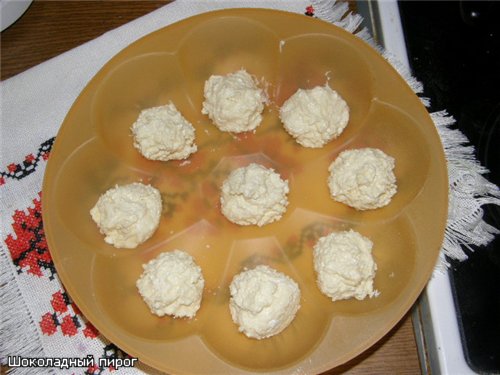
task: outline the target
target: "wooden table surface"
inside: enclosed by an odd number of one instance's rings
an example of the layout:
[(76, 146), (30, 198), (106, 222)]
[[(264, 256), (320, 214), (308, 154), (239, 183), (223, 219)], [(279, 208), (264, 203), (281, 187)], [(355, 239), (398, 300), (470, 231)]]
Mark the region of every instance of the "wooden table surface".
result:
[[(1, 33), (1, 80), (4, 80), (81, 44), (97, 37), (105, 32), (150, 12), (170, 2), (171, 1), (47, 1), (35, 0), (22, 18)], [(421, 374), (412, 323), (410, 315), (406, 315), (387, 335), (367, 351), (341, 367), (329, 371), (324, 374)]]

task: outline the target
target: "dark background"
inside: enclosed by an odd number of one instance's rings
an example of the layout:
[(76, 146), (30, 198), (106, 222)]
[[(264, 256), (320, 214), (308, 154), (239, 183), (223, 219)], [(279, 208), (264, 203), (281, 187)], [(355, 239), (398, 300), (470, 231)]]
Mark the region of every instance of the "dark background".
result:
[[(447, 110), (457, 121), (455, 127), (467, 135), (474, 147), (478, 158), (491, 172), (485, 175), (498, 186), (500, 181), (500, 137), (499, 133), (500, 127), (500, 2), (494, 1), (400, 1), (399, 5), (411, 67), (415, 76), (424, 83), (425, 95), (431, 99), (432, 111)], [(500, 372), (500, 241), (498, 237), (487, 247), (467, 249), (469, 259), (464, 262), (452, 262), (453, 266), (449, 273), (457, 308), (460, 328), (466, 359), (473, 370), (480, 372)], [(500, 210), (498, 206), (485, 206), (485, 220), (500, 229)]]

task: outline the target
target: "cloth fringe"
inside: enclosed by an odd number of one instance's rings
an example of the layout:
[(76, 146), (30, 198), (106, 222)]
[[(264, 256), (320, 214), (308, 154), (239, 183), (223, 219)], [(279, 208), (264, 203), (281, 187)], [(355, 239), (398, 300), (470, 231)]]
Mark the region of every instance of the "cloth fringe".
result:
[[(44, 357), (43, 347), (39, 339), (39, 334), (36, 329), (36, 325), (29, 313), (29, 310), (21, 297), (21, 293), (15, 279), (15, 275), (13, 269), (9, 264), (10, 260), (7, 257), (8, 252), (4, 248), (0, 252), (0, 269), (4, 270), (0, 274), (0, 295), (1, 305), (0, 326), (2, 333), (2, 339), (0, 343), (0, 364), (7, 365), (9, 356), (32, 357)], [(32, 374), (34, 369), (17, 367), (9, 370), (9, 374), (17, 375)], [(39, 371), (38, 374), (53, 374), (54, 372), (49, 369), (43, 369), (43, 372)]]
[(450, 187), (448, 220), (443, 247), (443, 253), (439, 256), (443, 267), (448, 267), (449, 263), (445, 256), (461, 261), (468, 259), (467, 252), (475, 251), (472, 246), (482, 246), (488, 244), (500, 231), (483, 220), (484, 214), (482, 206), (490, 204), (500, 205), (500, 189), (494, 184), (490, 182), (483, 176), (489, 171), (475, 159), (475, 148), (469, 144), (467, 137), (458, 130), (450, 128), (456, 121), (445, 111), (441, 111), (430, 114), (433, 120), (442, 140), (447, 161)]
[[(449, 259), (462, 261), (468, 258), (467, 252), (475, 251), (472, 246), (480, 246), (487, 245), (500, 231), (483, 220), (484, 214), (482, 206), (490, 204), (495, 205), (500, 205), (500, 189), (483, 176), (489, 171), (479, 163), (475, 156), (475, 150), (465, 135), (459, 130), (452, 128), (456, 120), (445, 111), (429, 113), (440, 136), (447, 162), (449, 186), (449, 209), (443, 244), (435, 270), (444, 271), (450, 266)], [(400, 61), (391, 53), (376, 43), (367, 28), (358, 29), (363, 20), (361, 16), (349, 12), (347, 4), (329, 0), (313, 0), (313, 6), (317, 17), (341, 27), (352, 33), (366, 42), (380, 53), (395, 69), (405, 80), (426, 107), (430, 107), (430, 99), (419, 95), (424, 94), (424, 87)]]

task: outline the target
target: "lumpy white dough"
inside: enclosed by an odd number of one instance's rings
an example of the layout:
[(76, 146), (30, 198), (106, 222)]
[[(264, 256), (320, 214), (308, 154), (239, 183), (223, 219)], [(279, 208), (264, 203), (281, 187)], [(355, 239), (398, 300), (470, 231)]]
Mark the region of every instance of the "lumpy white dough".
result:
[(108, 190), (100, 197), (95, 205), (90, 211), (91, 216), (99, 228), (101, 233), (105, 235), (105, 242), (106, 242), (118, 248), (134, 248), (151, 237), (159, 225), (162, 209), (162, 202), (160, 192), (154, 187), (140, 183), (132, 183), (127, 185), (117, 186)]
[(270, 168), (266, 168), (258, 164), (253, 163), (247, 166), (239, 168), (233, 171), (224, 182), (222, 186), (220, 199), (221, 205), (221, 210), (224, 216), (234, 223), (241, 225), (254, 225), (261, 226), (279, 220), (285, 212), (288, 204), (287, 195), (289, 191), (288, 181), (281, 179), (280, 175)]
[(207, 114), (216, 126), (222, 131), (237, 133), (255, 130), (260, 124), (262, 120), (262, 113), (264, 109), (264, 104), (267, 100), (265, 92), (257, 84), (254, 78), (244, 70), (242, 70), (223, 76), (213, 75), (205, 82), (204, 91), (204, 99), (202, 113)]
[(188, 122), (177, 109), (174, 104), (170, 102), (169, 104), (142, 110), (137, 119), (131, 127), (134, 141), (134, 146), (146, 159), (165, 161), (186, 159), (188, 156), (197, 151), (197, 147), (195, 143), (195, 130), (191, 123)]
[(388, 205), (397, 190), (396, 179), (393, 171), (395, 164), (395, 160), (380, 150), (372, 148), (365, 148), (342, 151), (338, 156), (331, 164), (329, 168), (330, 176), (329, 174), (328, 184), (332, 198), (337, 201), (346, 204), (359, 210), (366, 210), (379, 208)]
[(347, 125), (349, 120), (349, 108), (347, 104), (339, 94), (327, 85), (323, 86), (318, 86), (308, 90), (300, 89), (287, 99), (280, 109), (280, 118), (287, 132), (302, 146), (313, 148), (320, 148), (333, 139), (337, 138), (343, 131)]
[(253, 269), (244, 271), (234, 277), (230, 285), (230, 312), (233, 320), (239, 327), (239, 331), (244, 333), (248, 337), (258, 339), (264, 339), (280, 333), (293, 321), (300, 306), (301, 293), (298, 284), (288, 276), (275, 270), (268, 266), (260, 265)]
[(159, 316), (170, 315), (177, 318), (185, 317), (189, 318), (193, 318), (199, 309), (201, 304), (204, 285), (204, 280), (201, 269), (195, 262), (192, 256), (185, 252), (177, 249), (172, 251), (159, 254), (156, 258), (143, 265), (144, 270), (136, 284), (141, 296), (150, 309), (152, 313)]
[(377, 268), (372, 255), (372, 248), (373, 244), (369, 239), (350, 229), (350, 231), (338, 232), (332, 233), (319, 239), (314, 247), (313, 254), (314, 269), (317, 275), (317, 284), (322, 293), (331, 298), (333, 301), (354, 298), (361, 300), (367, 297), (375, 297), (380, 293), (373, 289), (373, 280), (375, 276)]

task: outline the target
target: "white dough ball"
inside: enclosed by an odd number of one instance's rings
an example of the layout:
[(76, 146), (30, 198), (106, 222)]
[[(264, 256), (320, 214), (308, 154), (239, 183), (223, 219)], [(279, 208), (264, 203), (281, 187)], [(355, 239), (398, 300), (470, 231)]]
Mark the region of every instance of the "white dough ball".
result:
[(396, 179), (393, 171), (395, 164), (395, 160), (380, 150), (372, 148), (365, 148), (342, 151), (338, 156), (331, 164), (329, 168), (330, 176), (329, 174), (328, 184), (332, 198), (337, 201), (348, 205), (359, 210), (367, 210), (379, 208), (388, 205), (397, 190)]
[(374, 297), (378, 295), (378, 291), (374, 291), (373, 286), (373, 281), (377, 268), (372, 255), (372, 250), (373, 244), (369, 239), (354, 231), (348, 231), (332, 233), (319, 239), (313, 249), (313, 258), (314, 266), (317, 276), (317, 284), (322, 293), (331, 298), (333, 301), (354, 298), (361, 300), (367, 297)]
[(198, 150), (195, 142), (195, 130), (191, 123), (186, 120), (177, 109), (173, 103), (169, 104), (162, 106), (145, 109), (141, 112), (138, 118), (131, 127), (134, 141), (134, 146), (146, 159), (164, 161), (185, 159)]
[(239, 326), (239, 330), (249, 338), (264, 339), (278, 334), (290, 325), (300, 307), (301, 294), (298, 284), (289, 277), (267, 266), (261, 265), (253, 269), (244, 271), (234, 277), (230, 286), (230, 310), (233, 321)]
[(322, 147), (333, 139), (337, 138), (343, 131), (347, 125), (349, 120), (349, 108), (347, 104), (339, 94), (327, 85), (323, 86), (318, 86), (308, 90), (300, 89), (284, 102), (280, 110), (280, 118), (283, 123), (286, 130), (302, 146), (313, 148), (318, 148)]
[(264, 109), (264, 104), (267, 99), (265, 92), (258, 86), (254, 78), (244, 70), (243, 70), (223, 76), (215, 75), (211, 76), (205, 83), (204, 90), (204, 99), (202, 113), (207, 114), (212, 121), (221, 131), (238, 133), (255, 130), (260, 124), (262, 120), (262, 113)]
[(261, 226), (279, 220), (285, 212), (288, 204), (287, 195), (289, 191), (288, 181), (281, 179), (280, 175), (272, 169), (264, 167), (258, 164), (253, 163), (247, 166), (239, 168), (233, 171), (223, 183), (220, 200), (221, 204), (221, 210), (224, 216), (234, 223), (241, 225), (256, 225)]
[(204, 285), (204, 280), (201, 269), (195, 262), (192, 256), (185, 252), (180, 250), (173, 250), (173, 251), (161, 253), (154, 259), (142, 266), (144, 270), (136, 284), (140, 294), (152, 313), (159, 316), (170, 315), (174, 317), (184, 317), (193, 318), (196, 314), (200, 307)]
[(91, 217), (98, 226), (101, 233), (105, 235), (105, 242), (110, 244), (118, 248), (134, 248), (151, 237), (159, 225), (162, 209), (162, 204), (160, 192), (154, 187), (140, 183), (133, 183), (127, 185), (117, 186), (107, 191), (100, 197), (95, 205), (90, 211)]

